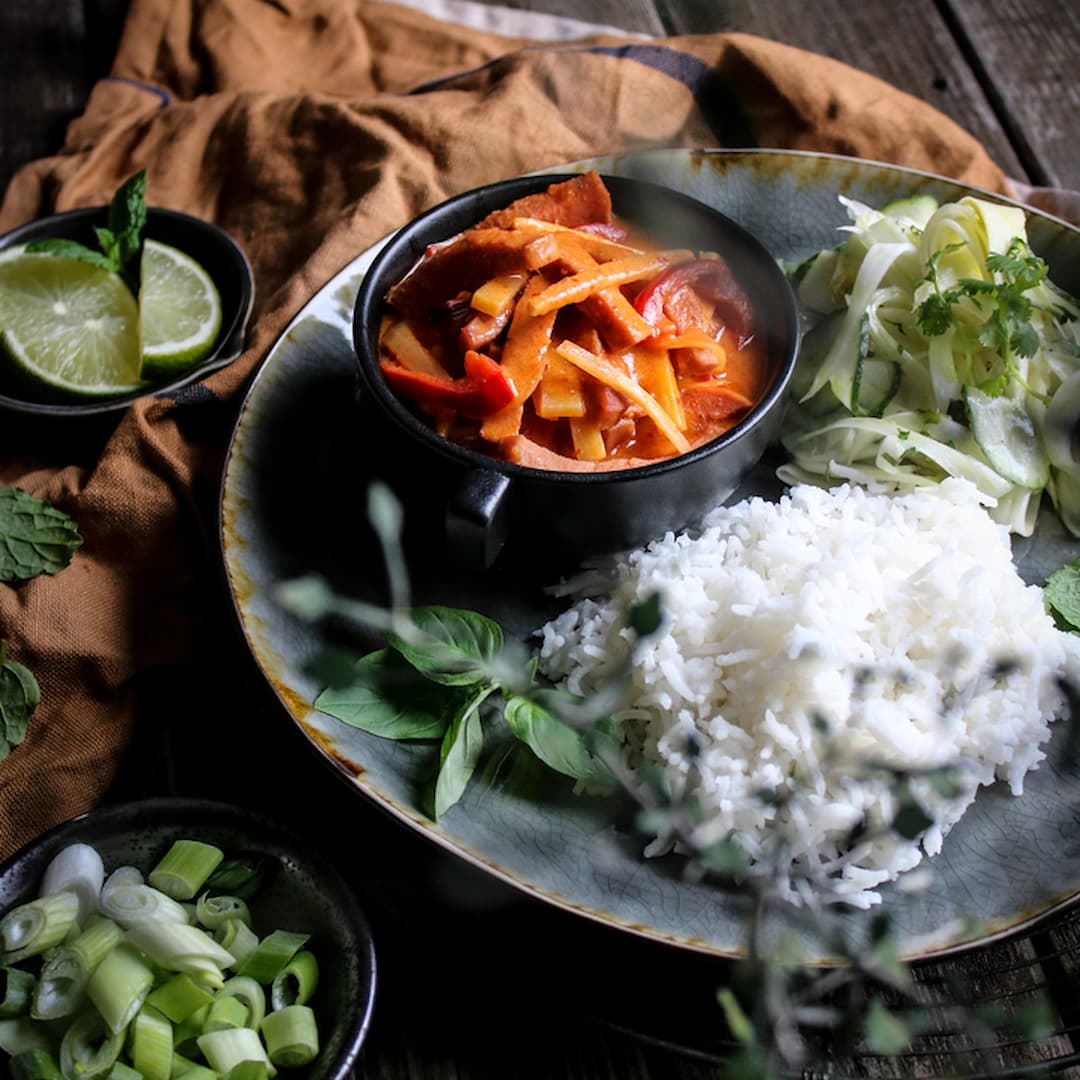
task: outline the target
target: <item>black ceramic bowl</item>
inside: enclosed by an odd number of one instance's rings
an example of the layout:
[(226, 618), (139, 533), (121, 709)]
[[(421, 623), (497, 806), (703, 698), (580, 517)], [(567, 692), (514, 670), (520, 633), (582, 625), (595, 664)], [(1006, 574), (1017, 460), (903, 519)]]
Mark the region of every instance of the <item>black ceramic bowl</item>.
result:
[(644, 229), (659, 247), (715, 251), (728, 260), (755, 307), (759, 332), (766, 334), (770, 386), (754, 409), (729, 432), (686, 454), (637, 468), (591, 473), (555, 472), (498, 461), (441, 437), (392, 393), (379, 370), (379, 329), (388, 289), (404, 277), (430, 244), (449, 239), (519, 197), (541, 191), (570, 175), (527, 175), (462, 193), (425, 213), (393, 235), (376, 258), (361, 284), (354, 311), (353, 334), (358, 363), (361, 408), (379, 432), (383, 448), (370, 466), (396, 489), (406, 508), (428, 517), (431, 528), (442, 530), (452, 561), (466, 568), (485, 568), (500, 558), (571, 564), (587, 557), (640, 545), (669, 531), (685, 528), (728, 498), (761, 457), (777, 431), (798, 350), (798, 315), (795, 297), (783, 271), (765, 247), (726, 215), (684, 194), (639, 179), (604, 176), (617, 217)]
[[(173, 379), (115, 397), (82, 401), (64, 401), (37, 395), (23, 385), (0, 378), (0, 407), (24, 413), (54, 416), (91, 416), (126, 408), (131, 401), (150, 395), (168, 395), (233, 362), (241, 354), (254, 299), (254, 279), (244, 251), (224, 230), (195, 216), (150, 206), (144, 236), (180, 249), (200, 263), (213, 279), (221, 297), (222, 319), (216, 345), (202, 361)], [(107, 225), (108, 207), (96, 207), (70, 211), (29, 222), (0, 237), (0, 250), (45, 239), (61, 238), (74, 240), (92, 248), (96, 247), (95, 227)]]
[[(260, 891), (250, 902), (254, 928), (264, 933), (277, 928), (311, 935), (307, 946), (319, 964), (319, 982), (310, 1003), (319, 1026), (321, 1052), (311, 1065), (287, 1071), (292, 1080), (344, 1080), (354, 1068), (372, 1017), (376, 978), (375, 955), (369, 926), (354, 896), (336, 870), (290, 832), (254, 812), (212, 801), (176, 798), (156, 798), (99, 809), (64, 824), (41, 836), (0, 866), (0, 914), (36, 896), (46, 867), (58, 852), (72, 843), (86, 843), (98, 850), (107, 872), (120, 865), (135, 865), (146, 874), (178, 838), (193, 838), (215, 844), (228, 854), (246, 853), (267, 857), (270, 870)], [(6, 1066), (0, 1061), (0, 1075), (6, 1075)]]

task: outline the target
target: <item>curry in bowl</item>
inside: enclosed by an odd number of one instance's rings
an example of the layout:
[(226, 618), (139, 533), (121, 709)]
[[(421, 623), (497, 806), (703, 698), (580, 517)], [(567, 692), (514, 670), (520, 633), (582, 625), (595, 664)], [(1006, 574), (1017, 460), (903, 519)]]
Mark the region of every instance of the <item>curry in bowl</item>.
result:
[(766, 392), (775, 376), (753, 302), (724, 258), (715, 252), (661, 249), (645, 232), (615, 216), (609, 191), (599, 174), (590, 172), (516, 199), (446, 242), (431, 245), (408, 273), (389, 289), (379, 331), (379, 366), (391, 390), (434, 430), (459, 446), (520, 466), (564, 472), (606, 471), (638, 467), (682, 455), (719, 437), (745, 417)]

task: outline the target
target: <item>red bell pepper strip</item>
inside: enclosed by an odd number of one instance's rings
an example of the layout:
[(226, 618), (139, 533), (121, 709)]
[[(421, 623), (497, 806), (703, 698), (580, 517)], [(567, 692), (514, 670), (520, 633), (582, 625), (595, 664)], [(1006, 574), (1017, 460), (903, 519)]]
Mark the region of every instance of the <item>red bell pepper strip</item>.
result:
[(721, 259), (702, 259), (678, 264), (660, 274), (639, 291), (634, 301), (634, 308), (657, 332), (665, 328), (665, 306), (682, 288), (691, 288), (703, 298), (715, 304), (725, 322), (741, 340), (748, 335), (751, 323), (751, 307), (749, 299), (735, 280), (726, 262)]
[(386, 359), (380, 362), (380, 367), (391, 388), (401, 396), (432, 412), (452, 412), (471, 418), (483, 418), (502, 409), (514, 400), (515, 390), (512, 382), (498, 363), (486, 355), (469, 349), (464, 355), (465, 376), (454, 379), (444, 379), (424, 373), (413, 371)]

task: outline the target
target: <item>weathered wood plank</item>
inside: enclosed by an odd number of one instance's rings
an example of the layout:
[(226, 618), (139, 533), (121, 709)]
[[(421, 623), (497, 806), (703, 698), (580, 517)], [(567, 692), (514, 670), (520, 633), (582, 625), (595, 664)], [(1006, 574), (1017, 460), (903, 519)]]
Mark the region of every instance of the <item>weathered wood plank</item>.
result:
[(666, 33), (676, 34), (733, 31), (747, 32), (831, 57), (879, 77), (940, 110), (980, 140), (997, 163), (1011, 176), (1030, 180), (983, 89), (933, 0), (908, 0), (901, 12), (891, 0), (814, 0), (771, 0), (768, 4), (747, 0), (656, 0)]
[(1080, 190), (1080, 144), (1077, 140), (1077, 118), (1080, 114), (1080, 5), (1064, 3), (1049, 4), (1044, 0), (944, 0), (944, 10), (953, 23), (959, 37), (969, 44), (972, 64), (1034, 184)]
[(62, 143), (66, 126), (82, 110), (89, 87), (85, 47), (87, 28), (80, 0), (53, 0), (47, 5), (14, 3), (0, 5), (0, 41), (4, 42), (3, 91), (0, 95), (0, 192), (17, 168), (29, 161), (55, 151)]

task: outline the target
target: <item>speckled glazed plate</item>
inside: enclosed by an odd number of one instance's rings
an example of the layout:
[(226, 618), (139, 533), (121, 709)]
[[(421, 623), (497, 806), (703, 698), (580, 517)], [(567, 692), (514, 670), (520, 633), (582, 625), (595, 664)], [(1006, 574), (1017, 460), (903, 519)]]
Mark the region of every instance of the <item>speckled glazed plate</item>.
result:
[[(348, 595), (377, 597), (384, 577), (365, 530), (365, 489), (385, 456), (358, 425), (351, 323), (355, 291), (377, 250), (359, 256), (313, 298), (267, 355), (243, 406), (226, 463), (220, 511), (224, 562), (240, 621), (255, 661), (300, 729), (356, 790), (413, 829), (536, 898), (649, 939), (723, 957), (743, 953), (743, 921), (733, 901), (708, 884), (684, 880), (677, 856), (646, 860), (624, 804), (582, 797), (525, 769), (493, 770), (475, 778), (462, 801), (435, 824), (420, 809), (435, 749), (392, 742), (357, 731), (311, 708), (320, 686), (307, 664), (327, 643), (320, 633), (285, 613), (274, 600), (276, 585), (301, 573), (317, 571)], [(1080, 891), (1080, 833), (1074, 811), (1080, 803), (1080, 774), (1051, 743), (1046, 761), (1029, 778), (1024, 797), (1014, 798), (1002, 785), (983, 791), (933, 861), (933, 882), (920, 894), (884, 889), (906, 956), (926, 957), (1013, 931), (1066, 904)], [(778, 259), (799, 259), (834, 243), (846, 218), (837, 196), (841, 193), (874, 205), (919, 192), (953, 200), (967, 191), (940, 177), (851, 159), (793, 152), (661, 151), (578, 163), (605, 173), (648, 177), (711, 203), (755, 234)], [(527, 636), (557, 609), (538, 582), (504, 570), (464, 579), (421, 539), (409, 550), (416, 600), (472, 607), (500, 620), (508, 632)], [(1028, 231), (1033, 247), (1049, 262), (1051, 278), (1073, 293), (1080, 291), (1080, 231), (1032, 211)], [(1080, 553), (1048, 512), (1032, 540), (1016, 543), (1015, 559), (1027, 581), (1041, 583), (1049, 572)], [(762, 467), (747, 490), (775, 491), (771, 470)], [(418, 475), (407, 499), (423, 502), (424, 478)]]

